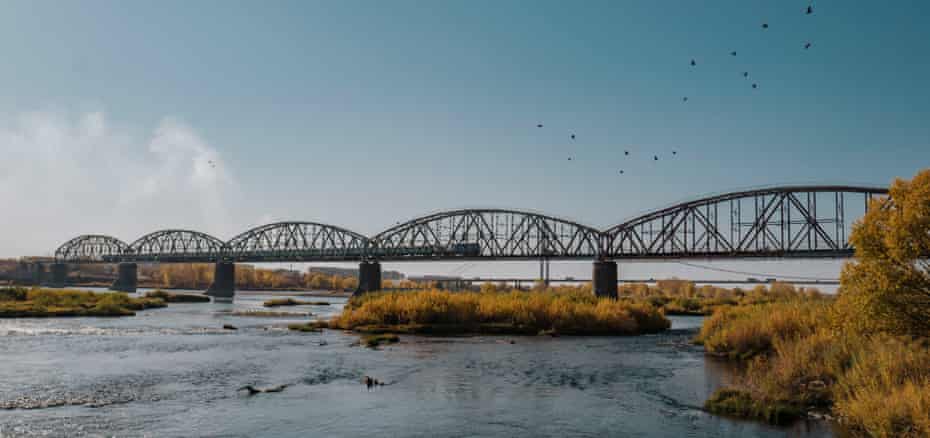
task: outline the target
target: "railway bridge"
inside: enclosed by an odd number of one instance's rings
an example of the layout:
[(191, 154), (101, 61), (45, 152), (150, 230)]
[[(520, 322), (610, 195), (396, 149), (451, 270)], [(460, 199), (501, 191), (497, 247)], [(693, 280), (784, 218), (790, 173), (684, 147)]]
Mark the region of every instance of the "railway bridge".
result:
[(703, 258), (708, 259), (767, 258), (842, 258), (854, 255), (848, 239), (852, 223), (869, 210), (872, 198), (886, 198), (886, 188), (833, 185), (809, 185), (768, 187), (707, 196), (655, 210), (602, 230), (584, 224), (536, 212), (506, 209), (470, 209), (443, 211), (400, 223), (370, 237), (338, 226), (313, 222), (280, 222), (252, 228), (226, 241), (202, 232), (179, 229), (157, 230), (128, 243), (107, 234), (80, 235), (58, 246), (52, 268), (53, 285), (65, 285), (69, 264), (96, 263), (118, 263), (118, 278), (110, 289), (125, 291), (136, 291), (138, 263), (215, 263), (214, 283), (206, 293), (218, 300), (231, 300), (235, 292), (235, 262), (359, 262), (359, 294), (381, 289), (381, 262), (422, 261), (569, 260), (591, 260), (593, 289), (597, 295), (617, 296), (618, 260)]

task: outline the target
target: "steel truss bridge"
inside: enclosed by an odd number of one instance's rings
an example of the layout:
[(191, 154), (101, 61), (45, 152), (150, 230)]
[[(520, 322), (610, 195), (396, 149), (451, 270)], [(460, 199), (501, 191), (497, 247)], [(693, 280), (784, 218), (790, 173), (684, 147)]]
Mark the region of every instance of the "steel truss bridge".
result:
[(161, 230), (142, 236), (130, 244), (108, 235), (82, 235), (65, 242), (54, 252), (57, 263), (182, 262), (327, 262), (372, 261), (593, 259), (600, 260), (703, 258), (799, 257), (828, 258), (852, 256), (853, 252), (848, 240), (851, 224), (870, 208), (870, 200), (887, 195), (885, 188), (828, 185), (824, 186), (780, 186), (721, 194), (681, 203), (647, 213), (604, 230), (540, 213), (505, 209), (472, 209), (444, 211), (400, 223), (371, 237), (336, 226), (312, 222), (280, 222), (253, 228), (226, 241), (201, 232), (177, 229)]

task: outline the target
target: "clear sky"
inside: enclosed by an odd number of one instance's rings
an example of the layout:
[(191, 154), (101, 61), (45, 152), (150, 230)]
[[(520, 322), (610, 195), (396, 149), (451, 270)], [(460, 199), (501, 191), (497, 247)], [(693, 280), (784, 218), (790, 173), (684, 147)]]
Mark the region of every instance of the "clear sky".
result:
[(194, 228), (226, 239), (248, 227), (275, 220), (314, 220), (341, 225), (368, 235), (425, 212), (464, 206), (489, 206), (539, 210), (605, 228), (637, 213), (702, 194), (759, 185), (810, 182), (886, 185), (894, 176), (910, 176), (930, 163), (930, 25), (930, 2), (816, 1), (814, 15), (804, 15), (807, 1), (616, 1), (533, 1), (56, 2), (0, 1), (0, 232), (0, 257), (51, 253), (60, 242), (82, 233), (109, 233), (128, 241), (160, 227)]

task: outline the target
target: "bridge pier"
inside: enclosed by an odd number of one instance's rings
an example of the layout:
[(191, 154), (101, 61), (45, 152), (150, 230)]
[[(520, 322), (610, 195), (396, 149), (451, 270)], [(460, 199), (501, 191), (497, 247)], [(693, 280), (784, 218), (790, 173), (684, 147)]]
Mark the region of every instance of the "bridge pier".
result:
[(618, 264), (614, 261), (597, 260), (593, 263), (592, 288), (596, 297), (607, 297), (615, 299), (618, 298)]
[(52, 276), (51, 287), (57, 288), (61, 288), (65, 287), (68, 272), (68, 268), (67, 264), (63, 263), (54, 263), (51, 268)]
[(381, 267), (379, 262), (373, 261), (362, 261), (359, 266), (359, 277), (358, 286), (354, 294), (356, 296), (362, 295), (366, 293), (381, 290)]
[(44, 264), (40, 263), (36, 263), (31, 273), (33, 284), (37, 286), (41, 286), (45, 284), (46, 280), (46, 269)]
[(213, 297), (215, 302), (232, 302), (235, 295), (235, 264), (231, 262), (222, 261), (215, 264), (214, 279), (213, 283), (206, 292), (206, 295)]
[(110, 290), (132, 293), (137, 292), (137, 264), (132, 262), (122, 262), (118, 264), (118, 277), (110, 287)]

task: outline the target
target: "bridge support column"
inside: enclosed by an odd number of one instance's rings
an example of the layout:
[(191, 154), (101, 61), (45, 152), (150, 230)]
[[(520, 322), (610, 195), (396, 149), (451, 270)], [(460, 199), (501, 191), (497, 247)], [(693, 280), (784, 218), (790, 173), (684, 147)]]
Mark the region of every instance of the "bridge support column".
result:
[(41, 286), (45, 284), (46, 280), (46, 269), (44, 264), (40, 263), (35, 263), (32, 273), (32, 278), (33, 284), (37, 286)]
[(66, 280), (67, 278), (68, 268), (67, 264), (63, 263), (54, 263), (51, 268), (52, 276), (51, 286), (57, 288), (61, 288), (65, 287)]
[(593, 266), (592, 285), (594, 293), (597, 297), (607, 297), (615, 299), (618, 298), (618, 266), (616, 262), (612, 261), (607, 261), (599, 260), (594, 262)]
[(118, 264), (118, 277), (110, 287), (110, 290), (132, 293), (137, 292), (137, 264), (130, 262), (123, 262)]
[(235, 295), (235, 263), (222, 261), (215, 264), (214, 280), (210, 288), (206, 291), (206, 295), (213, 297), (215, 302), (232, 302)]
[(359, 277), (358, 286), (354, 294), (356, 296), (371, 292), (377, 291), (381, 289), (381, 267), (379, 262), (369, 261), (363, 261), (359, 266)]

